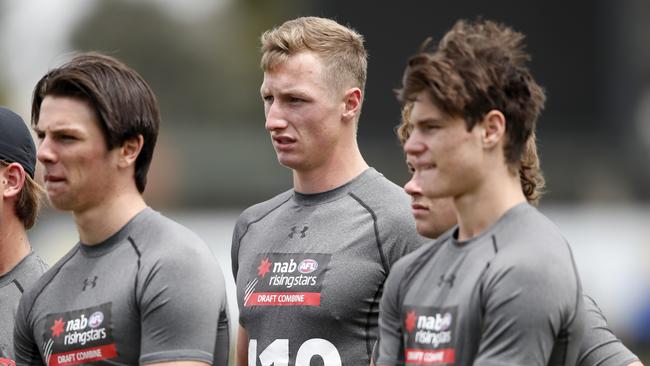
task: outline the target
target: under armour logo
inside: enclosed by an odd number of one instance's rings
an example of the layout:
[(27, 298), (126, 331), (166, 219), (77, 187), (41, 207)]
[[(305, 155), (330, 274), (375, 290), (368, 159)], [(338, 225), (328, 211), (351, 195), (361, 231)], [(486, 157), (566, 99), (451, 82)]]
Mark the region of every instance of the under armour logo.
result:
[(442, 275), (441, 275), (438, 283), (438, 287), (440, 287), (444, 285), (445, 283), (449, 284), (449, 287), (453, 287), (455, 279), (455, 274), (452, 274), (448, 276), (445, 276), (444, 274)]
[(82, 291), (85, 291), (90, 284), (93, 289), (96, 285), (97, 276), (95, 276), (91, 279), (85, 279), (84, 278)]
[(298, 231), (298, 226), (294, 225), (294, 226), (290, 228), (290, 232), (288, 236), (289, 238), (293, 238), (294, 235), (298, 233), (301, 233), (300, 238), (304, 238), (306, 235), (306, 233), (309, 228), (307, 225), (304, 225), (301, 231)]

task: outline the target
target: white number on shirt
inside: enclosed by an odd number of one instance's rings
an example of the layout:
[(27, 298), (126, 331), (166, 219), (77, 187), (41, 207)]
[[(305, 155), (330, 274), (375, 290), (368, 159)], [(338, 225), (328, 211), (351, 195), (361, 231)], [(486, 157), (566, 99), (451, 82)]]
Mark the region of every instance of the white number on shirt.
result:
[[(296, 355), (295, 365), (299, 366), (304, 365), (309, 365), (311, 360), (315, 356), (319, 356), (323, 361), (325, 366), (342, 366), (342, 362), (337, 349), (332, 343), (324, 339), (316, 338), (305, 341), (300, 347)], [(276, 339), (263, 351), (260, 353), (259, 358), (262, 366), (288, 366), (289, 362), (289, 339)], [(256, 366), (257, 342), (256, 338), (249, 341), (248, 354), (248, 358), (249, 366)]]

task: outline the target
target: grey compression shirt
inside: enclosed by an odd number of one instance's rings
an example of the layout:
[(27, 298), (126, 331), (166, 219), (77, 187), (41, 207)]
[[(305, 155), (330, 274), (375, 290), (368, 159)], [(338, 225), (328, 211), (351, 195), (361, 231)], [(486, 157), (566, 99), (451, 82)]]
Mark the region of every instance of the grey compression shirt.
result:
[(14, 361), (14, 348), (13, 341), (14, 319), (21, 295), (28, 288), (46, 271), (47, 265), (35, 254), (32, 252), (24, 258), (11, 270), (0, 277), (0, 365), (9, 364)]
[(201, 239), (184, 227), (148, 208), (137, 215), (119, 231), (104, 242), (91, 246), (79, 243), (43, 276), (21, 299), (16, 321), (16, 359), (18, 365), (70, 365), (82, 363), (135, 365), (157, 362), (192, 360), (213, 363), (219, 365), (227, 365), (229, 343), (224, 279), (215, 258)]
[(409, 199), (402, 189), (389, 181), (371, 167), (349, 183), (328, 192), (307, 195), (289, 191), (248, 209), (239, 218), (233, 236), (232, 256), (241, 323), (249, 335), (248, 354), (249, 365), (269, 366), (274, 365), (367, 365), (377, 334), (378, 307), (384, 282), (392, 264), (403, 255), (428, 240), (417, 234), (414, 221), (409, 209)]
[(552, 223), (530, 205), (523, 203), (509, 210), (497, 223), (478, 236), (468, 241), (460, 242), (454, 239), (455, 228), (434, 243), (411, 253), (395, 265), (387, 281), (381, 308), (378, 365), (575, 365), (585, 326), (584, 319), (585, 313), (580, 283), (569, 246)]

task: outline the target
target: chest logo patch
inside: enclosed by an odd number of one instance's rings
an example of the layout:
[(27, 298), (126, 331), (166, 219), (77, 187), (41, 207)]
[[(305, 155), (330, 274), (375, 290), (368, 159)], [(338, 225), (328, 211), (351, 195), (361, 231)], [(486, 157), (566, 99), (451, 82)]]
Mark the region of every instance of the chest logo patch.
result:
[(455, 362), (455, 343), (456, 307), (448, 308), (414, 307), (410, 306), (405, 306), (402, 316), (405, 346), (404, 354), (405, 360), (407, 365), (453, 365)]
[(265, 253), (259, 255), (250, 280), (246, 287), (244, 297), (244, 307), (259, 306), (320, 306), (322, 283), (332, 254), (312, 253)]
[(106, 303), (99, 306), (62, 313), (49, 314), (46, 318), (43, 334), (44, 345), (43, 354), (48, 366), (62, 366), (82, 364), (113, 358), (117, 356), (116, 346), (113, 339), (111, 325), (111, 303)]

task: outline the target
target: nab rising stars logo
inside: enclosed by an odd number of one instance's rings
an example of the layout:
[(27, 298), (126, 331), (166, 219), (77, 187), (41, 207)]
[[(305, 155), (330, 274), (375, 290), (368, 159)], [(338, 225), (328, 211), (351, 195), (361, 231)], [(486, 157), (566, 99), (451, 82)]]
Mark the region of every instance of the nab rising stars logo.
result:
[(452, 332), (454, 328), (454, 323), (457, 311), (455, 307), (445, 308), (415, 308), (407, 309), (405, 314), (403, 325), (407, 339), (405, 343), (404, 354), (406, 364), (429, 365), (446, 365), (455, 364), (456, 358)]
[(329, 262), (331, 254), (317, 253), (265, 253), (259, 255), (258, 259), (252, 267), (253, 271), (244, 291), (244, 307), (257, 306), (320, 306), (322, 278)]

